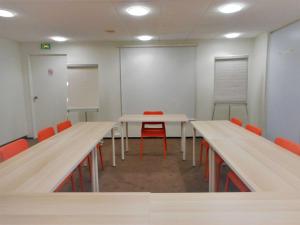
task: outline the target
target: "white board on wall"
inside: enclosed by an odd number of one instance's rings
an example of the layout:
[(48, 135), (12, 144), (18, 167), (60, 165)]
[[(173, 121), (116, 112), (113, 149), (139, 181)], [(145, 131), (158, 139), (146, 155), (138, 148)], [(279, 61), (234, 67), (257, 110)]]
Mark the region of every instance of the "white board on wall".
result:
[[(182, 113), (193, 119), (195, 115), (195, 106), (196, 84), (195, 76), (196, 58), (196, 47), (142, 47), (140, 48), (121, 48), (121, 78), (122, 100), (122, 114), (140, 114), (147, 110), (160, 110), (170, 114)], [(167, 132), (169, 136), (180, 136), (178, 127), (174, 127)], [(139, 136), (138, 127), (135, 131), (129, 132), (130, 136)]]
[(272, 33), (270, 38), (269, 57), (267, 84), (267, 137), (273, 140), (274, 139), (279, 136), (285, 137), (300, 143), (300, 68), (299, 64), (300, 60), (300, 38), (299, 34), (300, 26), (300, 22), (298, 22)]
[(67, 109), (98, 109), (99, 107), (99, 100), (98, 77), (98, 65), (88, 66), (80, 65), (82, 66), (68, 66), (68, 81), (67, 86), (68, 92)]

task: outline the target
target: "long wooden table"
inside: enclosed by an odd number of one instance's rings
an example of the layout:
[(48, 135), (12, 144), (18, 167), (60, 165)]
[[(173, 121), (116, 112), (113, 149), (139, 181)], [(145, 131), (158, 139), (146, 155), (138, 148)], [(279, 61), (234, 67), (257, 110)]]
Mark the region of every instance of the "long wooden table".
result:
[(151, 122), (155, 122), (176, 123), (180, 123), (181, 125), (181, 148), (183, 160), (186, 160), (186, 136), (185, 132), (186, 128), (186, 124), (190, 121), (189, 120), (186, 115), (182, 114), (174, 114), (154, 115), (132, 114), (127, 114), (129, 115), (124, 115), (118, 119), (121, 124), (121, 142), (122, 160), (126, 159), (125, 158), (124, 149), (125, 149), (124, 144), (124, 130), (125, 128), (126, 144), (126, 151), (128, 151), (128, 123), (134, 123)]
[(193, 143), (193, 165), (195, 165), (195, 135), (197, 130), (211, 146), (209, 157), (210, 170), (209, 187), (210, 191), (215, 191), (215, 162), (214, 157), (216, 152), (252, 191), (260, 192), (271, 191), (287, 192), (300, 190), (300, 157), (282, 148), (270, 141), (254, 134), (245, 129), (227, 121), (193, 121), (192, 124), (194, 128)]
[(42, 142), (35, 145), (27, 150), (8, 160), (1, 163), (0, 166), (0, 193), (8, 192), (27, 193), (45, 193), (54, 191), (58, 186), (78, 165), (86, 156), (92, 152), (92, 185), (95, 192), (99, 191), (98, 170), (97, 150), (96, 146), (107, 133), (111, 131), (112, 133), (112, 156), (113, 166), (115, 166), (115, 152), (114, 133), (113, 128), (116, 123), (114, 122), (88, 122), (86, 123), (79, 123), (68, 129)]
[(0, 195), (0, 225), (39, 225), (43, 224), (52, 225), (94, 225), (98, 224), (123, 225), (223, 225), (294, 225), (299, 225), (300, 217), (300, 193), (208, 193), (162, 194), (140, 193), (53, 193), (51, 194), (30, 194), (22, 195), (18, 194), (8, 195)]

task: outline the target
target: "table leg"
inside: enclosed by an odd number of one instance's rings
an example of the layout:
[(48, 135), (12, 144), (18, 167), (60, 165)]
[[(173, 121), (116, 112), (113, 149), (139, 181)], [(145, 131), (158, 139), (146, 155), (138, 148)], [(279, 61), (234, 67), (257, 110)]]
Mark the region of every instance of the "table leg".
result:
[(128, 122), (126, 122), (126, 151), (127, 153), (129, 151), (128, 144), (129, 146), (128, 141)]
[(192, 154), (193, 160), (192, 158), (193, 162), (193, 166), (195, 167), (196, 166), (195, 157), (195, 148), (196, 142), (195, 144), (196, 140), (196, 130), (197, 129), (193, 128), (193, 144), (192, 142), (193, 145), (192, 152), (193, 150)]
[(181, 150), (183, 154), (183, 159), (185, 162), (186, 158), (186, 137), (185, 132), (186, 124), (185, 122), (181, 122)]
[(125, 159), (124, 148), (124, 122), (121, 122), (121, 159), (124, 160)]
[(215, 154), (214, 150), (210, 147), (209, 152), (209, 192), (215, 192), (215, 165), (216, 167), (215, 162)]
[(95, 192), (99, 192), (99, 187), (98, 170), (98, 165), (97, 152), (97, 148), (95, 147), (92, 152), (92, 191)]
[(115, 167), (116, 167), (116, 163), (115, 150), (115, 136), (114, 129), (113, 127), (111, 131), (112, 141), (112, 159), (113, 163), (112, 166)]

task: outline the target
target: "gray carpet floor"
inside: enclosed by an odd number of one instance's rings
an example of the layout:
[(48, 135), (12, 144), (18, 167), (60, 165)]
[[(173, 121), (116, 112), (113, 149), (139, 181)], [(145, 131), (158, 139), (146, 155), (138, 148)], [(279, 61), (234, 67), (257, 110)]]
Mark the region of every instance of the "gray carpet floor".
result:
[[(144, 156), (141, 161), (139, 157), (139, 139), (129, 139), (129, 152), (126, 153), (124, 162), (121, 159), (121, 152), (120, 139), (116, 139), (116, 168), (112, 167), (111, 152), (111, 139), (105, 139), (102, 148), (104, 163), (104, 170), (99, 169), (100, 192), (150, 192), (154, 193), (189, 192), (208, 192), (208, 182), (203, 179), (204, 165), (199, 166), (199, 140), (197, 140), (197, 148), (196, 155), (197, 163), (196, 167), (192, 167), (192, 139), (188, 138), (186, 147), (187, 151), (187, 157), (186, 161), (182, 161), (182, 155), (180, 148), (181, 143), (179, 138), (171, 138), (167, 140), (168, 151), (166, 160), (163, 159), (163, 144), (162, 139), (146, 139), (144, 143)], [(84, 177), (85, 191), (91, 191), (91, 183), (88, 168), (84, 167)], [(225, 181), (226, 173), (228, 170), (225, 166), (222, 170), (222, 175), (221, 190), (223, 190)], [(61, 191), (71, 191), (71, 185), (67, 182)], [(77, 191), (80, 191), (78, 174), (76, 170), (76, 179)]]

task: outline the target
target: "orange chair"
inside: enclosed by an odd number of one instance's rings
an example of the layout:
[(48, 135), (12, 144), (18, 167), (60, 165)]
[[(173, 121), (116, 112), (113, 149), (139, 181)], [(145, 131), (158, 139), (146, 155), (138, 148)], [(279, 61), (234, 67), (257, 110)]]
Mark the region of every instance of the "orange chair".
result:
[(262, 136), (262, 129), (253, 125), (249, 124), (247, 124), (245, 128), (250, 131), (260, 136)]
[(48, 128), (43, 129), (38, 132), (38, 142), (41, 142), (55, 135), (55, 132), (53, 128), (51, 127), (46, 127)]
[(28, 142), (24, 139), (20, 139), (1, 147), (0, 150), (0, 162), (7, 160), (20, 153), (24, 151), (29, 148)]
[[(224, 161), (219, 155), (215, 154), (216, 173), (216, 177), (215, 175), (216, 181), (216, 188), (218, 192), (220, 189), (220, 185), (221, 173), (222, 165), (224, 162)], [(205, 163), (206, 165), (204, 175), (204, 179), (207, 180), (208, 180), (209, 173), (208, 156), (209, 144), (204, 140), (202, 141), (206, 142), (202, 145), (206, 146), (206, 156)], [(239, 119), (237, 118), (233, 118), (229, 121), (239, 126), (242, 126), (243, 122)], [(200, 144), (200, 160), (202, 160), (202, 156), (201, 141)], [(205, 143), (207, 143), (207, 147), (206, 145)]]
[[(82, 169), (83, 165), (86, 160), (88, 161), (88, 165), (90, 174), (90, 180), (91, 178), (91, 173), (92, 175), (91, 168), (91, 158), (89, 154), (83, 161), (79, 164), (78, 169), (80, 180), (80, 185), (81, 191), (84, 191), (84, 187), (83, 176)], [(61, 132), (71, 127), (72, 127), (72, 122), (69, 120), (67, 120), (62, 122), (58, 124), (57, 125), (57, 131), (60, 132)], [(101, 165), (102, 170), (104, 170), (103, 158), (101, 148), (101, 147), (98, 143), (97, 147), (100, 156), (99, 160)]]
[(300, 156), (300, 144), (294, 142), (290, 140), (280, 137), (279, 137), (277, 138), (276, 138), (274, 142), (278, 145), (293, 153), (294, 153)]
[(231, 118), (231, 120), (230, 121), (235, 124), (239, 126), (242, 126), (243, 124), (243, 123), (240, 119), (236, 118)]
[[(228, 191), (229, 187), (229, 183), (230, 181), (242, 192), (246, 192), (250, 190), (246, 187), (246, 186), (240, 179), (233, 171), (228, 172), (226, 179), (225, 190), (226, 191)], [(262, 129), (250, 124), (247, 124), (245, 128), (250, 131), (260, 136), (262, 135)]]
[(229, 171), (231, 172), (228, 172), (226, 179), (225, 188), (225, 192), (228, 192), (229, 190), (229, 185), (230, 181), (242, 192), (249, 192), (250, 190), (248, 188), (240, 179), (233, 171)]
[[(55, 132), (53, 128), (52, 127), (48, 127), (48, 128), (43, 129), (38, 132), (38, 142), (41, 142), (55, 135)], [(64, 185), (68, 180), (70, 180), (72, 185), (72, 191), (75, 192), (76, 190), (75, 184), (75, 180), (72, 172), (57, 188), (55, 191), (56, 192), (60, 191)]]
[[(141, 134), (140, 153), (140, 159), (142, 159), (143, 155), (143, 141), (145, 137), (161, 137), (163, 138), (164, 150), (164, 159), (166, 159), (167, 147), (166, 134), (165, 123), (163, 122), (144, 122), (142, 123)], [(145, 110), (144, 115), (162, 115), (165, 114), (161, 111), (146, 111)], [(146, 127), (149, 125), (159, 125), (162, 126), (157, 128), (151, 127)]]
[(71, 127), (72, 125), (71, 121), (69, 120), (67, 120), (62, 122), (58, 124), (57, 125), (57, 131), (58, 133), (61, 132), (66, 129)]

